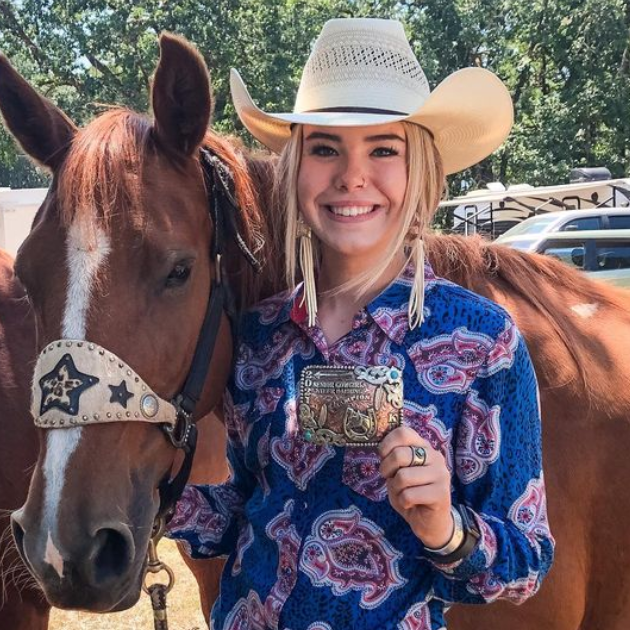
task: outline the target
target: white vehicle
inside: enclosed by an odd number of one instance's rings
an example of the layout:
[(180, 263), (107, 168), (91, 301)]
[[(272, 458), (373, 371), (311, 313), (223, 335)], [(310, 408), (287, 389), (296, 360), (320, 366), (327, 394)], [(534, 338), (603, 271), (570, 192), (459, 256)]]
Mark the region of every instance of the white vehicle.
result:
[[(495, 242), (500, 244), (553, 257), (571, 267), (581, 270), (594, 279), (600, 280), (622, 287), (630, 288), (630, 229), (618, 228), (620, 229), (604, 229), (551, 231), (545, 230), (534, 234), (535, 238), (523, 239), (518, 235), (510, 237), (506, 234)], [(630, 212), (625, 211), (625, 215), (613, 214), (609, 218), (622, 217), (623, 222), (630, 218)]]
[(538, 246), (550, 233), (604, 230), (630, 229), (630, 208), (613, 208), (605, 207), (591, 210), (572, 210), (548, 213), (530, 218), (519, 223), (497, 238), (496, 242), (527, 251), (538, 251)]

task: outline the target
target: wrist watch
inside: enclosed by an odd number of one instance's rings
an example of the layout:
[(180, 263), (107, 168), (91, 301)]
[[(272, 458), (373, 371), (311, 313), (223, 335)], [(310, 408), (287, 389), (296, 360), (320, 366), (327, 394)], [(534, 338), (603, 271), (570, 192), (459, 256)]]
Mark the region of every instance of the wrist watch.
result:
[(425, 547), (425, 554), (429, 559), (438, 564), (450, 564), (466, 557), (472, 552), (477, 543), (480, 538), (480, 533), (476, 524), (463, 505), (451, 506), (451, 513), (453, 518), (454, 526), (453, 534), (448, 542), (442, 547), (437, 549)]

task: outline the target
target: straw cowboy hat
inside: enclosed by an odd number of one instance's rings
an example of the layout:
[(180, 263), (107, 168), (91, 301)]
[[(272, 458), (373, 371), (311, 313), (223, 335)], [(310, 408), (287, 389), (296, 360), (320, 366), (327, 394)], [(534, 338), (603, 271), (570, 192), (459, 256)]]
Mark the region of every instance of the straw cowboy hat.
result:
[(426, 78), (406, 38), (402, 24), (396, 20), (363, 19), (337, 19), (328, 21), (315, 43), (302, 75), (293, 113), (265, 113), (255, 105), (237, 70), (231, 70), (231, 91), (236, 110), (242, 122), (255, 138), (274, 152), (280, 152), (290, 137), (292, 123), (328, 126), (369, 126), (404, 121), (415, 123), (429, 130), (442, 157), (446, 174), (454, 173), (474, 164), (491, 154), (507, 137), (513, 122), (513, 106), (508, 90), (494, 74), (482, 68), (466, 68), (451, 74), (431, 92)]

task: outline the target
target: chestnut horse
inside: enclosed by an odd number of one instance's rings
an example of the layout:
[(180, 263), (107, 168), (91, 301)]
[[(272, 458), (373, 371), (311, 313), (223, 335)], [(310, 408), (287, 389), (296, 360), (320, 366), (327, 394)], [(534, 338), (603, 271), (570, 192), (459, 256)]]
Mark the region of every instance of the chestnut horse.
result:
[[(112, 110), (81, 131), (59, 110), (39, 95), (11, 67), (5, 58), (0, 59), (0, 103), (6, 124), (29, 155), (52, 172), (53, 178), (48, 194), (17, 257), (16, 272), (29, 292), (40, 349), (56, 338), (89, 339), (121, 357), (160, 396), (169, 400), (182, 387), (194, 351), (216, 267), (209, 248), (213, 229), (197, 150), (203, 143), (231, 170), (241, 214), (238, 227), (242, 242), (254, 252), (265, 233), (252, 183), (266, 166), (256, 163), (249, 172), (244, 161), (226, 142), (207, 132), (211, 106), (208, 71), (198, 53), (172, 35), (161, 38), (161, 58), (153, 88), (154, 121), (124, 110)], [(159, 503), (158, 486), (177, 468), (176, 451), (157, 428), (141, 421), (39, 433), (40, 451), (26, 504), (11, 517), (18, 550), (52, 605), (105, 612), (126, 609), (138, 600), (152, 523)], [(198, 418), (210, 412), (220, 399), (231, 364), (232, 345), (229, 321), (223, 313), (208, 376), (197, 406)], [(225, 243), (224, 268), (235, 291), (237, 308), (249, 304), (243, 297), (256, 298), (260, 283), (240, 256), (236, 242)], [(225, 467), (223, 432), (210, 444)], [(216, 597), (218, 567), (205, 597), (209, 602)], [(270, 256), (266, 266), (273, 270), (274, 256)]]
[(46, 630), (48, 623), (49, 607), (42, 593), (18, 556), (10, 535), (9, 516), (11, 511), (21, 506), (27, 495), (31, 470), (37, 461), (38, 438), (29, 410), (30, 382), (36, 357), (35, 325), (25, 292), (13, 274), (13, 260), (5, 251), (0, 251), (0, 388), (0, 628), (15, 630)]
[[(211, 106), (206, 71), (199, 56), (181, 41), (164, 36), (153, 91), (154, 123), (124, 110), (104, 114), (79, 132), (58, 109), (35, 93), (4, 61), (0, 69), (0, 108), (11, 131), (30, 155), (53, 170), (53, 186), (16, 261), (36, 314), (40, 347), (61, 336), (88, 339), (121, 356), (161, 397), (168, 398), (181, 386), (191, 360), (214, 270), (208, 251), (212, 228), (196, 151), (204, 141), (230, 162), (243, 215), (243, 229), (252, 247), (256, 233), (266, 235), (265, 216), (259, 214), (252, 188), (265, 185), (264, 177), (213, 135), (204, 136)], [(501, 603), (482, 607), (455, 607), (449, 620), (454, 629), (620, 630), (629, 627), (630, 533), (625, 525), (630, 511), (630, 458), (625, 457), (625, 445), (630, 443), (630, 294), (600, 286), (557, 262), (474, 241), (436, 236), (429, 242), (429, 256), (437, 272), (507, 306), (527, 338), (541, 386), (546, 476), (551, 524), (558, 542), (557, 561), (538, 595), (519, 607)], [(58, 605), (105, 612), (126, 608), (137, 600), (151, 522), (158, 508), (157, 488), (173, 467), (174, 451), (154, 426), (122, 423), (41, 432), (41, 449), (26, 504), (12, 519), (19, 549), (50, 601)], [(216, 403), (227, 374), (231, 344), (230, 331), (225, 318), (201, 407), (206, 412)], [(272, 289), (242, 288), (249, 281), (247, 268), (237, 255), (230, 255), (226, 265), (243, 306)], [(267, 278), (277, 279), (278, 254), (266, 249)]]

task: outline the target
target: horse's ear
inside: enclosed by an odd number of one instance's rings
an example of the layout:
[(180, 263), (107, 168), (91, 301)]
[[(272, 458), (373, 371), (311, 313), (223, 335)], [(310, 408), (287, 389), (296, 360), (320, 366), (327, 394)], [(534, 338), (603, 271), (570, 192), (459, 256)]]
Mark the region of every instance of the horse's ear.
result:
[(212, 100), (207, 66), (199, 53), (184, 39), (164, 32), (160, 38), (160, 60), (155, 73), (152, 92), (152, 102), (155, 119), (155, 129), (158, 139), (167, 146), (187, 155), (192, 155), (201, 144), (210, 122)]
[(38, 94), (35, 90), (11, 65), (6, 57), (0, 54), (0, 107), (6, 126), (29, 156), (42, 165), (54, 170), (59, 167), (66, 155), (77, 129), (70, 119), (58, 108), (47, 99)]

